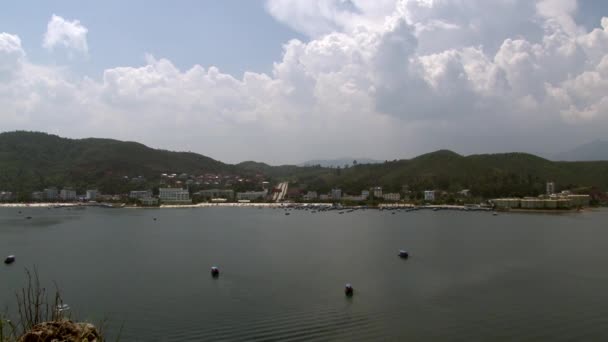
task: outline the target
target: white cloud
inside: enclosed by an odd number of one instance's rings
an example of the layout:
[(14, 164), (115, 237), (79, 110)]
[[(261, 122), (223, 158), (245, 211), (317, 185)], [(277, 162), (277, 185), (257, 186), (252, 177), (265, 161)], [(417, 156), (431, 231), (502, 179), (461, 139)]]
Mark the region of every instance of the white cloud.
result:
[(43, 47), (47, 49), (52, 50), (58, 46), (84, 54), (88, 54), (88, 50), (87, 37), (88, 29), (85, 27), (77, 20), (70, 21), (66, 20), (60, 16), (53, 14), (47, 26), (47, 30), (44, 36), (43, 43)]
[(602, 27), (587, 33), (571, 19), (577, 2), (561, 0), (531, 2), (526, 0), (463, 1), (321, 1), (269, 0), (267, 8), (274, 17), (311, 36), (308, 42), (295, 40), (285, 43), (283, 57), (275, 63), (271, 75), (248, 72), (238, 79), (215, 68), (196, 65), (180, 71), (170, 60), (148, 56), (144, 65), (106, 69), (100, 79), (76, 79), (55, 68), (34, 65), (28, 61), (17, 36), (0, 33), (0, 76), (0, 109), (0, 126), (4, 129), (37, 129), (72, 136), (104, 136), (141, 141), (158, 147), (195, 150), (228, 161), (252, 159), (280, 162), (297, 162), (305, 159), (357, 154), (390, 159), (445, 147), (468, 152), (517, 150), (554, 152), (608, 132), (608, 21), (603, 18)]

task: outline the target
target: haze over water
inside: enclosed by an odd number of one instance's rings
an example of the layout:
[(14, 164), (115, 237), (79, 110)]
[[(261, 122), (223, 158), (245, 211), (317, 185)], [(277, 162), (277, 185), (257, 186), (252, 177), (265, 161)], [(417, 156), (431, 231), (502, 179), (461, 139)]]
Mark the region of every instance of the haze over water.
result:
[[(488, 340), (526, 341), (601, 340), (608, 338), (608, 276), (606, 272), (608, 232), (605, 228), (608, 212), (604, 210), (575, 214), (551, 215), (529, 214), (500, 214), (438, 211), (401, 212), (396, 214), (371, 210), (345, 214), (292, 211), (289, 217), (280, 209), (219, 208), (146, 210), (0, 208), (0, 255), (16, 254), (17, 260), (14, 265), (0, 267), (0, 307), (14, 309), (14, 292), (25, 284), (24, 268), (36, 266), (47, 288), (55, 281), (76, 317), (97, 322), (107, 317), (110, 341), (122, 327), (121, 340), (132, 341), (270, 340), (448, 340), (455, 341)], [(342, 287), (350, 281), (356, 290), (353, 299), (345, 298)], [(400, 247), (409, 250), (411, 258), (403, 261), (396, 256)], [(216, 264), (222, 272), (218, 279), (210, 278), (209, 269)]]

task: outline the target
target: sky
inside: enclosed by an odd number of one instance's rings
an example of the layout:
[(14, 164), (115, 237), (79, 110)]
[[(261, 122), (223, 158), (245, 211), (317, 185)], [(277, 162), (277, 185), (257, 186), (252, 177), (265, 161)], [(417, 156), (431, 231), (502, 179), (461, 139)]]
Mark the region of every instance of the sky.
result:
[(101, 137), (140, 142), (155, 148), (197, 152), (225, 162), (261, 161), (276, 165), (318, 159), (352, 156), (384, 160), (407, 158), (439, 149), (449, 149), (464, 154), (522, 151), (548, 156), (593, 140), (608, 139), (608, 2), (601, 0), (264, 0), (103, 1), (24, 1), (4, 3), (0, 16), (0, 131), (26, 130), (41, 131), (72, 138)]

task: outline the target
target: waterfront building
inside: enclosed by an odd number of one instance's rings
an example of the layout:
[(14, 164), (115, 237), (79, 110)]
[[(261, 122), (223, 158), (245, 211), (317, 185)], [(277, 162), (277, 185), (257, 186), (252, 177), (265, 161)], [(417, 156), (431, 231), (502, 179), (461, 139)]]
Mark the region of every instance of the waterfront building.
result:
[(181, 188), (159, 188), (159, 197), (161, 202), (172, 203), (191, 203), (190, 195), (188, 191)]
[(8, 191), (0, 191), (0, 201), (9, 201), (13, 200), (13, 193)]
[(337, 188), (331, 190), (331, 196), (332, 200), (341, 200), (342, 198), (342, 190)]
[(49, 200), (53, 201), (58, 199), (59, 195), (58, 189), (54, 187), (50, 187), (43, 190), (44, 194), (44, 198), (47, 200)]
[(322, 201), (326, 201), (330, 200), (330, 195), (326, 194), (321, 194), (319, 197), (320, 200)]
[(377, 187), (372, 188), (372, 191), (374, 198), (382, 198), (383, 196), (383, 192), (382, 187), (377, 186)]
[(263, 199), (267, 196), (268, 190), (263, 190), (265, 191), (256, 191), (238, 192), (237, 195), (237, 200), (256, 200)]
[(306, 195), (305, 194), (303, 198), (305, 201), (309, 201), (316, 200), (318, 197), (318, 195), (316, 191), (308, 191)]
[(45, 193), (41, 191), (36, 191), (31, 194), (31, 199), (34, 201), (43, 201), (45, 198)]
[(398, 193), (388, 193), (383, 195), (384, 200), (389, 201), (400, 201), (401, 199), (401, 195)]
[(343, 195), (342, 200), (347, 201), (353, 201), (357, 202), (366, 200), (367, 199), (360, 195), (358, 196), (344, 196)]
[(547, 182), (546, 185), (546, 195), (550, 196), (551, 195), (555, 194), (555, 183), (553, 182)]
[(570, 200), (572, 207), (587, 207), (590, 205), (590, 201), (591, 199), (590, 195), (568, 195), (566, 198)]
[(140, 203), (144, 206), (154, 206), (158, 205), (158, 198), (148, 197), (147, 198), (143, 198), (139, 199)]
[(222, 199), (229, 200), (235, 199), (234, 198), (234, 191), (231, 189), (210, 189), (206, 190), (201, 190), (193, 194), (200, 197), (204, 200)]
[(134, 199), (139, 199), (148, 198), (152, 197), (152, 191), (150, 190), (138, 190), (134, 191), (130, 191), (129, 196), (129, 198)]
[(431, 202), (435, 201), (435, 191), (433, 190), (428, 190), (424, 191), (424, 200), (427, 201)]
[(497, 209), (507, 210), (508, 209), (514, 209), (519, 208), (522, 202), (524, 202), (520, 199), (518, 198), (501, 198), (497, 199), (493, 199), (492, 202)]
[(370, 191), (366, 190), (362, 190), (364, 191), (361, 191), (361, 197), (365, 200), (367, 200), (368, 199), (370, 195)]
[(87, 190), (86, 192), (85, 199), (88, 201), (96, 201), (98, 195), (98, 191), (96, 190)]
[(61, 190), (59, 196), (62, 201), (72, 201), (76, 200), (77, 196), (76, 191), (68, 188)]

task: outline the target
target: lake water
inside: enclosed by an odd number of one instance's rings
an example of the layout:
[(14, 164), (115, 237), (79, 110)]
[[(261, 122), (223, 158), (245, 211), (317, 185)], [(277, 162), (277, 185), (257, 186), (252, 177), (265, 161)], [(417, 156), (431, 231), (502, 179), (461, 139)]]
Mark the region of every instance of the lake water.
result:
[[(25, 284), (24, 268), (36, 266), (44, 283), (51, 288), (54, 280), (77, 318), (97, 322), (108, 318), (107, 332), (112, 339), (122, 327), (121, 341), (303, 340), (516, 341), (608, 340), (608, 211), (555, 215), (529, 214), (501, 214), (497, 216), (480, 212), (425, 211), (392, 213), (370, 210), (341, 215), (336, 212), (315, 213), (294, 210), (287, 217), (281, 209), (229, 208), (183, 209), (93, 209), (0, 208), (0, 255), (16, 254), (18, 260), (13, 265), (0, 267), (0, 308), (14, 309), (14, 292)], [(344, 283), (352, 283), (356, 291), (353, 299), (344, 297)], [(405, 261), (396, 256), (400, 247), (409, 250), (411, 258)], [(209, 269), (216, 264), (222, 272), (218, 279), (210, 278)]]

